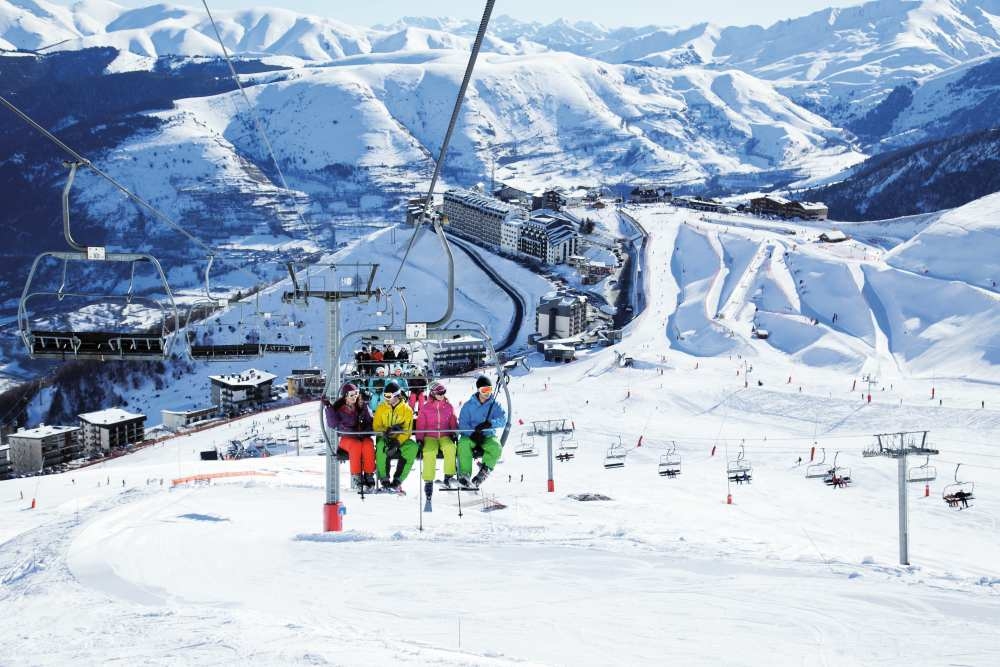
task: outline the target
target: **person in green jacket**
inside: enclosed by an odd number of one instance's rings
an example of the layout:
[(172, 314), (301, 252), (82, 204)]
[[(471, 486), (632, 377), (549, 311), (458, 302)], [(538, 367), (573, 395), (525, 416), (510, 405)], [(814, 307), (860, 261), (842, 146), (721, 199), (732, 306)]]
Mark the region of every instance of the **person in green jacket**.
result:
[[(376, 445), (376, 468), (381, 488), (388, 490), (399, 490), (409, 473), (416, 458), (419, 445), (412, 439), (413, 421), (413, 411), (404, 399), (399, 386), (390, 380), (385, 386), (383, 392), (383, 402), (378, 405), (373, 417), (373, 431), (377, 434)], [(394, 475), (390, 481), (388, 458), (399, 458)]]

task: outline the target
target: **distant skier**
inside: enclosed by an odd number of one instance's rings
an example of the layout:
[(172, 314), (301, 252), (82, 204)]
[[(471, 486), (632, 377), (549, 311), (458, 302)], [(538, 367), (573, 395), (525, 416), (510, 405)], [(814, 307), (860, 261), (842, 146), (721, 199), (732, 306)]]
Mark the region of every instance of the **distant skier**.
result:
[[(458, 445), (459, 465), (459, 481), (462, 486), (480, 486), (487, 478), (497, 464), (503, 447), (496, 436), (496, 429), (505, 427), (507, 420), (507, 415), (494, 397), (492, 382), (485, 376), (481, 376), (476, 380), (476, 393), (463, 404), (459, 418), (459, 431), (461, 435)], [(476, 475), (470, 480), (473, 457), (473, 450), (478, 447), (482, 449), (482, 463)]]
[(425, 495), (428, 501), (432, 497), (436, 470), (436, 462), (438, 451), (443, 454), (444, 486), (450, 486), (456, 473), (456, 458), (457, 446), (453, 436), (458, 427), (454, 409), (446, 396), (446, 388), (441, 382), (434, 382), (430, 387), (429, 398), (417, 417), (416, 424), (417, 440), (422, 442), (423, 461), (422, 474)]
[[(415, 459), (418, 447), (416, 442), (411, 438), (413, 425), (413, 411), (403, 399), (399, 386), (391, 380), (386, 385), (383, 391), (384, 400), (375, 411), (373, 421), (373, 431), (380, 434), (376, 440), (376, 467), (380, 485), (385, 489), (400, 490), (401, 485), (408, 475)], [(399, 458), (395, 472), (390, 481), (388, 459)]]
[(341, 389), (339, 398), (331, 404), (325, 396), (323, 400), (327, 426), (339, 432), (339, 447), (347, 451), (349, 458), (353, 487), (365, 492), (374, 492), (375, 452), (372, 438), (368, 435), (373, 429), (373, 416), (369, 407), (361, 398), (359, 387), (352, 383), (345, 383)]

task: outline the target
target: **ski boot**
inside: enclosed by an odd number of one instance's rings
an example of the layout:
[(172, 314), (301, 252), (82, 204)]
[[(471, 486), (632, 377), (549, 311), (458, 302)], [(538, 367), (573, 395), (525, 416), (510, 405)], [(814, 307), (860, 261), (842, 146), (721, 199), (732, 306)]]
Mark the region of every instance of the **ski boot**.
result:
[(379, 479), (379, 487), (376, 493), (386, 493), (392, 491), (392, 481), (388, 478)]
[(488, 477), (491, 471), (487, 468), (485, 466), (481, 466), (478, 472), (475, 476), (471, 481), (473, 487), (478, 489), (481, 485)]
[(363, 489), (363, 481), (361, 475), (351, 475), (351, 482), (350, 487), (352, 491), (356, 491), (361, 492)]
[(424, 512), (432, 512), (432, 498), (434, 486), (434, 481), (426, 481), (424, 485), (425, 499)]
[(445, 475), (441, 484), (442, 489), (449, 490), (455, 488), (455, 479), (454, 475)]
[(394, 478), (389, 486), (391, 491), (400, 495), (406, 495), (404, 490), (402, 488), (402, 479)]
[(362, 478), (363, 488), (365, 493), (374, 493), (376, 489), (376, 484), (375, 479), (373, 474), (369, 473), (365, 473)]
[(471, 486), (470, 478), (466, 475), (458, 475), (458, 483), (460, 488), (467, 488)]

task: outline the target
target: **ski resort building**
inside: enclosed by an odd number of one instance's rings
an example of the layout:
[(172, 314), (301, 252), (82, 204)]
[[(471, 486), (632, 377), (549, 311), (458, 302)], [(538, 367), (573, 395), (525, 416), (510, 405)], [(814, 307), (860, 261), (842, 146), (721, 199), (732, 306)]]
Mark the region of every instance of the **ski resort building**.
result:
[(325, 387), (326, 377), (322, 370), (318, 369), (302, 369), (298, 370), (293, 370), (291, 375), (286, 377), (288, 396), (291, 398), (298, 398), (302, 399), (317, 398), (321, 396)]
[(587, 302), (584, 296), (575, 296), (558, 292), (553, 292), (542, 298), (536, 310), (536, 331), (540, 339), (566, 339), (577, 335), (585, 331), (587, 323)]
[(515, 220), (523, 220), (527, 215), (523, 208), (468, 190), (450, 190), (444, 194), (443, 212), (448, 222), (449, 231), (459, 236), (494, 249), (499, 249), (503, 246), (501, 230), (504, 222)]
[(161, 410), (161, 417), (163, 426), (168, 430), (175, 431), (203, 421), (209, 420), (218, 416), (219, 412), (218, 406), (213, 406), (189, 408), (171, 409), (165, 409)]
[(647, 186), (638, 186), (632, 189), (630, 193), (630, 201), (643, 204), (654, 203), (670, 202), (672, 198), (672, 192), (667, 187), (661, 186), (645, 185)]
[(10, 448), (8, 444), (0, 445), (0, 480), (8, 479), (13, 475), (13, 470), (10, 458)]
[(273, 382), (277, 377), (273, 374), (254, 369), (249, 369), (241, 373), (210, 376), (211, 386), (211, 399), (213, 404), (217, 406), (221, 414), (231, 416), (253, 409), (257, 409), (270, 400)]
[(518, 249), (523, 254), (550, 265), (567, 263), (570, 257), (577, 254), (578, 246), (578, 222), (569, 215), (552, 210), (542, 209), (532, 213), (530, 219), (522, 225)]
[(433, 369), (438, 375), (446, 376), (464, 373), (479, 368), (485, 363), (487, 352), (485, 345), (482, 340), (470, 337), (461, 337), (453, 339), (436, 341), (430, 341), (428, 345), (428, 352)]
[(790, 200), (776, 195), (767, 195), (750, 200), (750, 211), (757, 215), (768, 215), (786, 218), (799, 218), (805, 220), (827, 220), (829, 212), (828, 208), (824, 203), (814, 202), (803, 202)]
[(55, 467), (81, 457), (83, 450), (80, 440), (80, 427), (72, 426), (53, 426), (42, 424), (32, 429), (20, 429), (8, 437), (10, 463), (15, 474), (31, 474)]
[(114, 448), (123, 448), (145, 440), (145, 430), (144, 425), (147, 418), (144, 414), (131, 413), (118, 407), (104, 410), (78, 415), (81, 427), (84, 452), (88, 457), (102, 455)]

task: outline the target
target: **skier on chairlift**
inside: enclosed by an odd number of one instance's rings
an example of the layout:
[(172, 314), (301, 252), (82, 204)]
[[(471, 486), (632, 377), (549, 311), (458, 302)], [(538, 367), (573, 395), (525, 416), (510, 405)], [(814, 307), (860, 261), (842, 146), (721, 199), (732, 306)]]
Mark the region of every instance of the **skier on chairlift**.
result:
[[(502, 429), (506, 424), (507, 416), (502, 406), (497, 402), (490, 379), (485, 376), (481, 376), (476, 380), (476, 393), (462, 405), (459, 418), (459, 431), (461, 435), (458, 445), (459, 467), (459, 483), (463, 486), (477, 488), (484, 482), (495, 467), (500, 457), (502, 446), (496, 435), (496, 429)], [(470, 480), (474, 451), (482, 450), (482, 462), (476, 475)]]
[(457, 447), (454, 435), (458, 427), (457, 420), (453, 406), (446, 397), (446, 386), (439, 382), (435, 382), (430, 386), (429, 399), (417, 417), (416, 426), (418, 442), (422, 440), (423, 463), (422, 472), (425, 495), (429, 501), (433, 493), (437, 456), (439, 449), (443, 456), (444, 479), (443, 486), (450, 487), (456, 473), (456, 459)]
[(367, 404), (361, 399), (359, 387), (352, 383), (345, 383), (341, 389), (339, 398), (331, 404), (325, 396), (323, 400), (327, 426), (339, 432), (339, 447), (347, 451), (349, 457), (352, 480), (352, 487), (364, 492), (371, 492), (375, 490), (375, 452), (372, 438), (366, 434), (373, 430), (373, 416)]
[[(375, 411), (373, 419), (373, 431), (378, 434), (375, 449), (376, 467), (380, 484), (383, 489), (399, 491), (411, 469), (417, 453), (417, 443), (412, 439), (413, 421), (413, 412), (404, 400), (399, 386), (391, 380), (385, 386), (383, 393), (384, 400)], [(394, 475), (390, 479), (388, 459), (398, 459)]]

